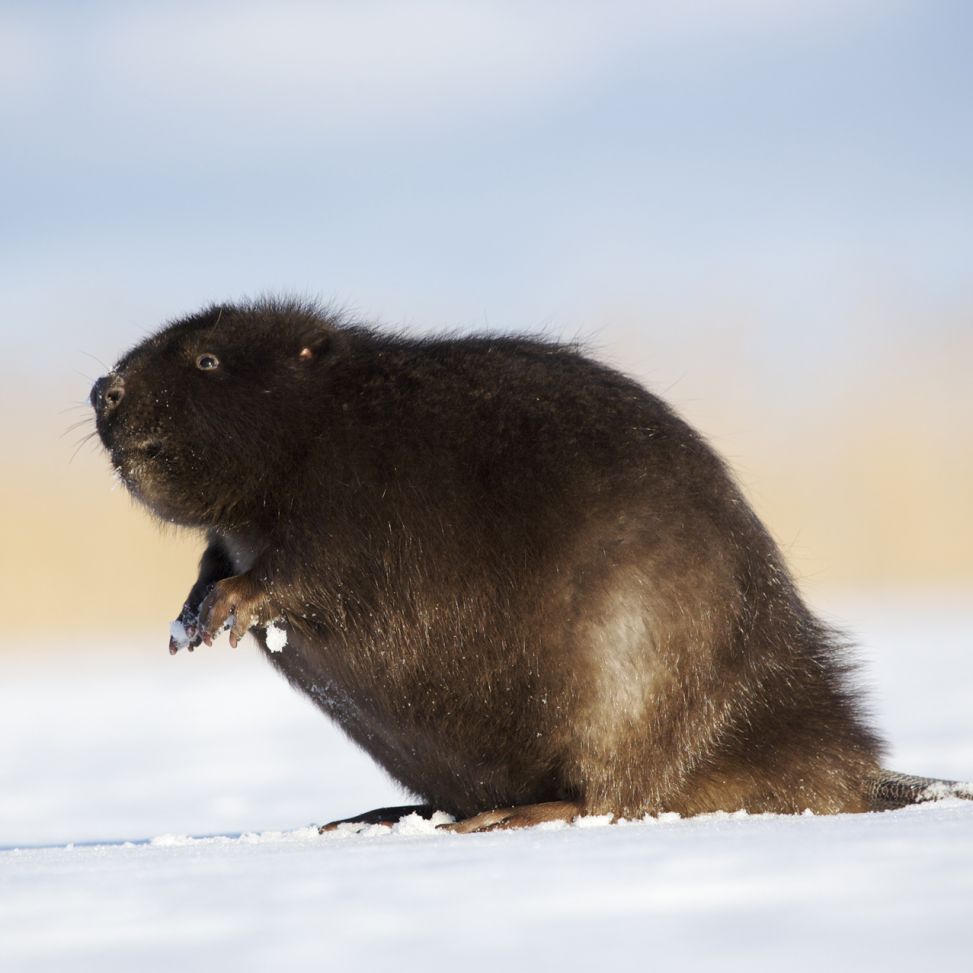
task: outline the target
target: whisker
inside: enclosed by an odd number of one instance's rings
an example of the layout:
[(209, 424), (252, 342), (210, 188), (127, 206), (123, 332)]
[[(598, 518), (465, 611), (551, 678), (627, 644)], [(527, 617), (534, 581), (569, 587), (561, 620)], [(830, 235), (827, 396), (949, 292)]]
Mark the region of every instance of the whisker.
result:
[(77, 444), (69, 460), (69, 464), (73, 462), (81, 450), (96, 434), (98, 430), (94, 430), (82, 438)]
[(111, 367), (109, 366), (99, 358), (92, 354), (85, 351), (81, 350), (80, 353), (90, 358), (99, 364), (105, 371), (107, 373), (111, 371)]
[(86, 417), (83, 418), (67, 427), (61, 434), (59, 438), (63, 438), (72, 432), (83, 426), (84, 426), (93, 421), (93, 417)]
[(75, 441), (73, 444), (75, 446), (82, 444), (97, 434), (97, 430), (93, 430), (90, 432), (85, 434)]

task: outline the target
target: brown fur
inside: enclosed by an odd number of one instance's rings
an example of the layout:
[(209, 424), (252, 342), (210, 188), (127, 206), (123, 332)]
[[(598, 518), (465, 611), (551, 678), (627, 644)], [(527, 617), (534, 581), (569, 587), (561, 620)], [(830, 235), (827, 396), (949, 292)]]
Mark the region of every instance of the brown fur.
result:
[[(543, 804), (538, 821), (562, 809), (629, 817), (660, 811), (859, 811), (867, 808), (865, 783), (879, 775), (879, 743), (862, 718), (841, 643), (804, 605), (776, 547), (715, 454), (696, 432), (639, 384), (565, 346), (517, 338), (407, 339), (347, 325), (312, 308), (284, 303), (213, 307), (169, 326), (125, 356), (92, 392), (100, 435), (131, 492), (162, 518), (207, 531), (210, 543), (181, 618), (209, 641), (232, 610), (239, 630), (279, 616), (289, 644), (267, 658), (400, 782), (428, 804), (464, 819), (497, 808)], [(220, 366), (201, 371), (197, 358), (215, 354)]]

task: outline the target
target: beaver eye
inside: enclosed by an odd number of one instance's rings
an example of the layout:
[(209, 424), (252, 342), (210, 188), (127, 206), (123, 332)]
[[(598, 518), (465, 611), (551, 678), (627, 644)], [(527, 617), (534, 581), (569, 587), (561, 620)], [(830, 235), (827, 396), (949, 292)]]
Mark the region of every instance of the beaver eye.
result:
[(217, 357), (210, 353), (203, 353), (196, 358), (196, 366), (201, 370), (211, 370), (216, 369), (219, 365), (219, 361)]

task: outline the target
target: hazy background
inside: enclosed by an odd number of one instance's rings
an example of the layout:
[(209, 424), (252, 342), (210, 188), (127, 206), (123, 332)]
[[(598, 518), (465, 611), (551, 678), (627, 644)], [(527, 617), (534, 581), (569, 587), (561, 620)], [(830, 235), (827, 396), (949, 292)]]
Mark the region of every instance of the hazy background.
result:
[(601, 2), (197, 2), (0, 4), (0, 403), (2, 410), (0, 565), (4, 649), (33, 652), (137, 632), (155, 632), (162, 653), (168, 624), (192, 580), (199, 541), (163, 534), (117, 490), (95, 442), (73, 454), (89, 386), (120, 353), (162, 322), (207, 302), (272, 292), (318, 297), (396, 327), (524, 330), (585, 339), (597, 355), (633, 373), (675, 404), (729, 459), (808, 590), (825, 599), (866, 591), (891, 600), (919, 591), (967, 597), (973, 589), (973, 57), (973, 5), (925, 0)]

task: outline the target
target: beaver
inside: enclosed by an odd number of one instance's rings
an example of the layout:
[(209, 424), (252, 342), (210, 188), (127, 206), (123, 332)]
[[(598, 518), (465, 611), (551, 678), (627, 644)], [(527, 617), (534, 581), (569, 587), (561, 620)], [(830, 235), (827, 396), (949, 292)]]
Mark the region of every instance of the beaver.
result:
[(414, 337), (382, 332), (303, 302), (267, 301), (214, 305), (169, 324), (127, 353), (90, 392), (98, 431), (115, 470), (135, 498), (162, 520), (207, 533), (197, 578), (172, 629), (170, 651), (211, 642), (226, 626), (232, 646), (250, 631), (271, 663), (423, 804), (368, 812), (348, 822), (391, 822), (408, 813), (448, 812), (460, 832), (513, 827), (592, 814), (631, 819), (662, 812), (856, 812), (897, 807), (950, 793), (973, 796), (966, 786), (883, 771), (881, 741), (865, 719), (845, 643), (809, 610), (771, 537), (704, 438), (638, 382), (589, 358), (577, 346), (516, 336)]

